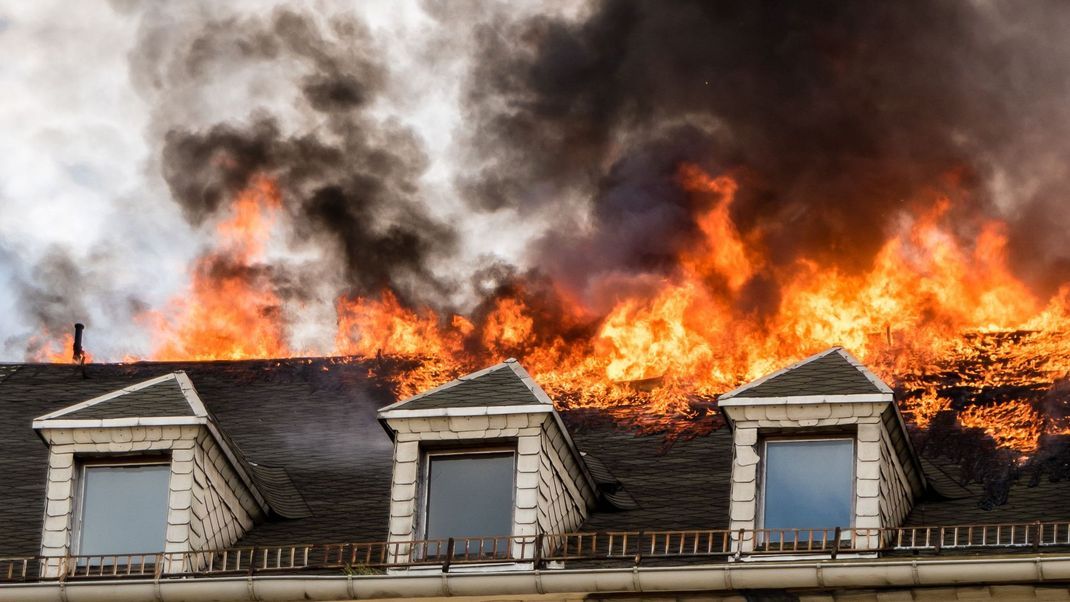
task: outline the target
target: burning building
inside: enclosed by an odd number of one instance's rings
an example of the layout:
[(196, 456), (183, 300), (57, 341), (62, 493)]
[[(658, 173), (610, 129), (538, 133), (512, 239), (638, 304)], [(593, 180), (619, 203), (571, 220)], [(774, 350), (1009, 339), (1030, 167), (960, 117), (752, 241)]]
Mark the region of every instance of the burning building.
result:
[[(146, 569), (77, 552), (73, 479), (64, 498), (41, 497), (41, 471), (76, 473), (111, 452), (171, 451), (171, 468), (209, 455), (228, 486), (196, 501), (232, 517), (167, 535), (184, 569), (160, 569), (171, 557), (141, 554), (170, 592), (182, 575), (268, 583), (275, 573), (349, 572), (349, 596), (386, 595), (378, 571), (435, 569), (435, 580), (467, 592), (449, 564), (467, 564), (523, 564), (519, 581), (555, 568), (586, 570), (631, 559), (636, 586), (585, 584), (581, 594), (634, 592), (662, 566), (703, 581), (680, 591), (762, 589), (763, 583), (807, 596), (845, 583), (745, 581), (755, 558), (788, 551), (810, 571), (869, 571), (859, 587), (952, 587), (955, 579), (920, 574), (959, 554), (1017, 551), (1006, 569), (968, 582), (1042, 589), (1065, 542), (1064, 481), (1069, 476), (1070, 276), (1065, 251), (1066, 144), (1066, 7), (910, 2), (880, 5), (673, 2), (668, 6), (609, 0), (569, 15), (512, 17), (496, 10), (426, 8), (442, 28), (469, 27), (449, 42), (472, 47), (458, 96), (467, 128), (451, 152), (465, 164), (443, 192), (427, 184), (433, 157), (418, 132), (384, 115), (402, 80), (366, 25), (350, 15), (323, 18), (287, 8), (252, 16), (146, 16), (131, 73), (153, 105), (151, 134), (162, 179), (188, 230), (205, 241), (186, 269), (187, 284), (164, 303), (145, 303), (140, 292), (96, 294), (109, 283), (107, 261), (88, 278), (71, 259), (49, 254), (18, 297), (35, 332), (25, 338), (26, 363), (0, 366), (0, 399), (13, 430), (5, 472), (17, 476), (8, 578), (43, 582), (11, 592), (49, 591), (54, 579), (102, 578), (117, 565), (142, 580)], [(499, 470), (525, 446), (566, 443), (516, 499), (517, 540), (443, 544), (416, 510), (435, 462), (414, 441), (427, 434), (496, 431), (477, 476)], [(880, 477), (853, 474), (849, 487), (888, 497), (876, 512), (835, 519), (841, 531), (767, 532), (757, 500), (781, 449), (773, 439), (794, 433), (834, 441), (819, 459), (844, 464), (844, 432)], [(276, 104), (251, 97), (238, 118), (214, 120), (207, 108), (221, 86), (218, 73), (241, 73)], [(740, 388), (805, 358), (798, 371), (836, 363), (830, 391), (810, 389), (825, 373), (757, 398)], [(512, 372), (535, 399), (517, 403), (518, 383), (467, 377), (512, 356), (526, 369)], [(65, 432), (86, 427), (82, 419), (135, 430), (128, 442)], [(452, 406), (423, 407), (447, 383), (479, 393)], [(91, 325), (72, 372), (67, 324), (75, 318)], [(93, 302), (143, 339), (141, 346), (116, 341)], [(49, 447), (72, 447), (57, 462), (23, 424), (35, 418)], [(927, 558), (908, 583), (897, 573), (907, 553)], [(148, 447), (140, 430), (172, 429)], [(536, 594), (504, 587), (480, 595)], [(404, 595), (447, 595), (449, 591), (412, 589)], [(453, 429), (455, 417), (487, 427)], [(465, 414), (502, 405), (523, 410)], [(456, 195), (450, 211), (435, 203)], [(1027, 560), (1040, 576), (1022, 576)]]
[(516, 360), (508, 360), (396, 402), (387, 377), (409, 374), (412, 360), (331, 358), (87, 365), (29, 364), (4, 366), (0, 383), (6, 487), (0, 506), (4, 551), (0, 556), (0, 600), (242, 599), (497, 598), (506, 595), (549, 600), (663, 597), (718, 599), (872, 599), (908, 595), (937, 599), (981, 592), (995, 599), (1043, 599), (1068, 594), (1065, 551), (1070, 545), (1065, 468), (1049, 434), (1026, 461), (977, 429), (958, 430), (938, 412), (929, 429), (943, 428), (939, 446), (925, 440), (902, 416), (893, 389), (844, 349), (835, 346), (719, 396), (719, 415), (675, 418), (691, 427), (642, 437), (643, 417), (613, 408), (565, 407), (554, 400)]

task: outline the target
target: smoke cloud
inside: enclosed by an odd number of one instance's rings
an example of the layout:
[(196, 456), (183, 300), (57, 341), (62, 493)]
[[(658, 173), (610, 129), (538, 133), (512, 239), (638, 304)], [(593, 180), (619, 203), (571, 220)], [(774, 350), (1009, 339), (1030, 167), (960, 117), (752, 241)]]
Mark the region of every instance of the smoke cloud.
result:
[(518, 21), (500, 19), (480, 29), (478, 56), (467, 90), (472, 150), (483, 168), (458, 180), (476, 208), (512, 208), (526, 215), (575, 215), (561, 206), (583, 198), (586, 209), (580, 222), (562, 222), (536, 244), (530, 261), (546, 267), (591, 297), (606, 278), (619, 280), (620, 273), (661, 275), (672, 270), (675, 253), (696, 230), (697, 207), (674, 182), (681, 162), (736, 176), (742, 183), (732, 216), (743, 232), (761, 231), (773, 264), (786, 265), (801, 255), (850, 270), (868, 266), (899, 210), (951, 195), (967, 238), (978, 214), (1009, 221), (1014, 262), (1038, 285), (1049, 288), (1066, 280), (1065, 233), (1070, 217), (1062, 198), (1069, 176), (1059, 157), (1070, 151), (1068, 104), (1062, 101), (1070, 85), (1069, 8), (1061, 3), (949, 2), (845, 3), (709, 2), (606, 0), (579, 19), (539, 17)]
[[(23, 359), (29, 338), (81, 319), (108, 331), (101, 359), (147, 351), (134, 319), (141, 307), (159, 308), (181, 291), (192, 265), (239, 190), (260, 172), (278, 178), (287, 231), (265, 266), (251, 266), (285, 301), (328, 303), (340, 292), (367, 296), (391, 289), (406, 303), (485, 314), (498, 298), (530, 291), (536, 305), (560, 286), (598, 316), (618, 297), (640, 295), (678, 268), (678, 256), (702, 236), (697, 219), (710, 202), (681, 189), (679, 165), (690, 163), (741, 182), (731, 217), (745, 235), (755, 233), (772, 268), (789, 266), (801, 255), (851, 271), (867, 267), (900, 212), (951, 195), (959, 234), (969, 240), (980, 216), (1007, 220), (1015, 270), (1043, 293), (1070, 279), (1070, 255), (1064, 245), (1070, 215), (1061, 199), (1069, 178), (1063, 160), (1070, 148), (1069, 8), (1053, 1), (1020, 5), (996, 1), (874, 4), (607, 0), (582, 4), (368, 3), (357, 12), (291, 2), (265, 13), (258, 3), (158, 5), (113, 2), (110, 8), (0, 9), (0, 48), (29, 67), (10, 71), (49, 76), (6, 121), (0, 211), (0, 276), (12, 284), (0, 307), (15, 308), (0, 334), (6, 359)], [(739, 293), (741, 307), (776, 308), (777, 284), (760, 273)], [(39, 60), (12, 50), (45, 39)], [(55, 269), (58, 254), (66, 254), (75, 270)], [(79, 305), (38, 302), (72, 295)], [(86, 46), (90, 37), (124, 42)], [(102, 65), (99, 73), (84, 68), (85, 58)]]
[[(186, 217), (195, 225), (218, 212), (260, 173), (276, 179), (292, 225), (292, 245), (317, 244), (344, 265), (345, 286), (354, 294), (374, 294), (389, 288), (412, 300), (447, 289), (449, 284), (437, 277), (428, 266), (429, 258), (450, 255), (456, 238), (451, 228), (432, 216), (418, 193), (420, 177), (429, 162), (418, 137), (407, 128), (377, 117), (372, 110), (383, 91), (387, 74), (366, 26), (353, 17), (334, 17), (321, 24), (306, 15), (280, 8), (267, 18), (248, 17), (211, 21), (169, 49), (166, 70), (175, 77), (156, 86), (186, 88), (200, 84), (205, 95), (217, 62), (239, 71), (260, 63), (295, 65), (296, 105), (303, 119), (315, 124), (314, 129), (299, 127), (287, 132), (277, 116), (266, 112), (255, 116), (249, 124), (217, 123), (206, 129), (171, 126), (163, 136), (161, 159), (163, 176)], [(158, 111), (164, 121), (172, 116), (166, 107)], [(144, 43), (151, 44), (154, 37), (145, 35)]]

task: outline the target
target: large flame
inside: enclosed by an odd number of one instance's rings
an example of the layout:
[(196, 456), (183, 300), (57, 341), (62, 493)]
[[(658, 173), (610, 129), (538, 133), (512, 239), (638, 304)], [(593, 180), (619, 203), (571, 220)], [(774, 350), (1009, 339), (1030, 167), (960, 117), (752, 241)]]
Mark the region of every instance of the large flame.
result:
[(155, 345), (151, 358), (161, 360), (200, 360), (284, 357), (291, 355), (286, 339), (285, 321), (281, 311), (281, 302), (267, 278), (266, 268), (261, 264), (280, 202), (279, 189), (271, 178), (262, 175), (254, 178), (251, 184), (233, 201), (230, 216), (216, 226), (217, 248), (199, 258), (192, 270), (190, 291), (172, 300), (165, 312), (148, 312), (141, 317), (150, 328)]
[[(505, 357), (516, 355), (558, 402), (569, 407), (628, 407), (656, 422), (694, 413), (695, 404), (829, 346), (844, 345), (897, 388), (908, 419), (923, 429), (941, 412), (955, 409), (960, 426), (981, 429), (1001, 446), (1022, 452), (1034, 451), (1043, 435), (1070, 431), (1064, 417), (1050, 415), (1051, 389), (1070, 372), (1070, 345), (1062, 340), (1070, 324), (1070, 287), (1049, 299), (1041, 299), (1008, 268), (1005, 225), (992, 219), (951, 229), (952, 199), (936, 196), (916, 211), (904, 210), (868, 269), (849, 273), (807, 256), (781, 267), (768, 260), (761, 230), (741, 232), (730, 212), (739, 185), (731, 176), (712, 176), (690, 165), (680, 169), (679, 185), (707, 207), (697, 220), (703, 238), (678, 257), (677, 269), (652, 292), (622, 296), (608, 312), (598, 316), (551, 283), (552, 312), (522, 284), (487, 302), (473, 316), (441, 315), (430, 308), (407, 306), (390, 290), (363, 297), (342, 295), (336, 300), (337, 330), (330, 354), (403, 357), (418, 360), (396, 378), (397, 394), (406, 396)], [(194, 265), (190, 290), (165, 311), (145, 314), (157, 342), (153, 359), (228, 359), (290, 356), (285, 316), (261, 265), (265, 242), (280, 204), (279, 191), (271, 178), (261, 175), (233, 201), (232, 216), (217, 226), (217, 247)], [(760, 312), (748, 306), (746, 288), (758, 278), (774, 283), (779, 296), (772, 309)]]
[[(76, 363), (73, 351), (74, 341), (74, 335), (67, 333), (59, 337), (52, 336), (47, 333), (42, 333), (31, 338), (28, 346), (35, 351), (31, 354), (31, 359), (36, 362), (51, 363)], [(92, 362), (93, 357), (90, 353), (83, 351), (83, 362), (88, 363)]]

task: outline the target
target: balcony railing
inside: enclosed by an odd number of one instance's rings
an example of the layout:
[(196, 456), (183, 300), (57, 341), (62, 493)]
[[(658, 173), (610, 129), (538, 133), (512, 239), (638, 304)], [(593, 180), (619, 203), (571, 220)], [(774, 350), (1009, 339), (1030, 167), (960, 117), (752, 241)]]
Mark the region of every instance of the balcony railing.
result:
[(990, 550), (1039, 552), (1056, 547), (1070, 547), (1070, 521), (898, 528), (709, 530), (588, 532), (502, 537), (466, 537), (445, 539), (364, 543), (314, 544), (129, 555), (0, 557), (0, 582), (48, 580), (197, 577), (306, 571), (336, 572), (354, 575), (383, 573), (388, 569), (427, 567), (446, 571), (466, 565), (516, 565), (533, 568), (594, 561), (609, 565), (638, 565), (645, 561), (692, 559), (719, 561), (755, 556), (783, 555), (834, 558), (861, 553), (903, 553), (928, 554)]

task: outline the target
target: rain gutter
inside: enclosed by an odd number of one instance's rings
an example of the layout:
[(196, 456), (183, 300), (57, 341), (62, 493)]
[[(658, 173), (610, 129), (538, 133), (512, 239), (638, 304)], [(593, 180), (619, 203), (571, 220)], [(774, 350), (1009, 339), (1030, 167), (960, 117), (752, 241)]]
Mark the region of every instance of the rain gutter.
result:
[(1007, 584), (1029, 584), (1070, 581), (1070, 555), (1016, 555), (992, 558), (928, 558), (791, 562), (727, 563), (714, 565), (609, 569), (429, 573), (416, 575), (332, 576), (275, 575), (181, 579), (42, 582), (0, 585), (0, 602), (116, 602), (157, 600), (162, 602), (239, 601), (283, 602), (302, 600), (352, 600), (406, 598), (483, 597), (557, 595), (572, 597), (593, 593), (654, 594), (674, 592), (735, 591), (753, 589), (835, 589)]

